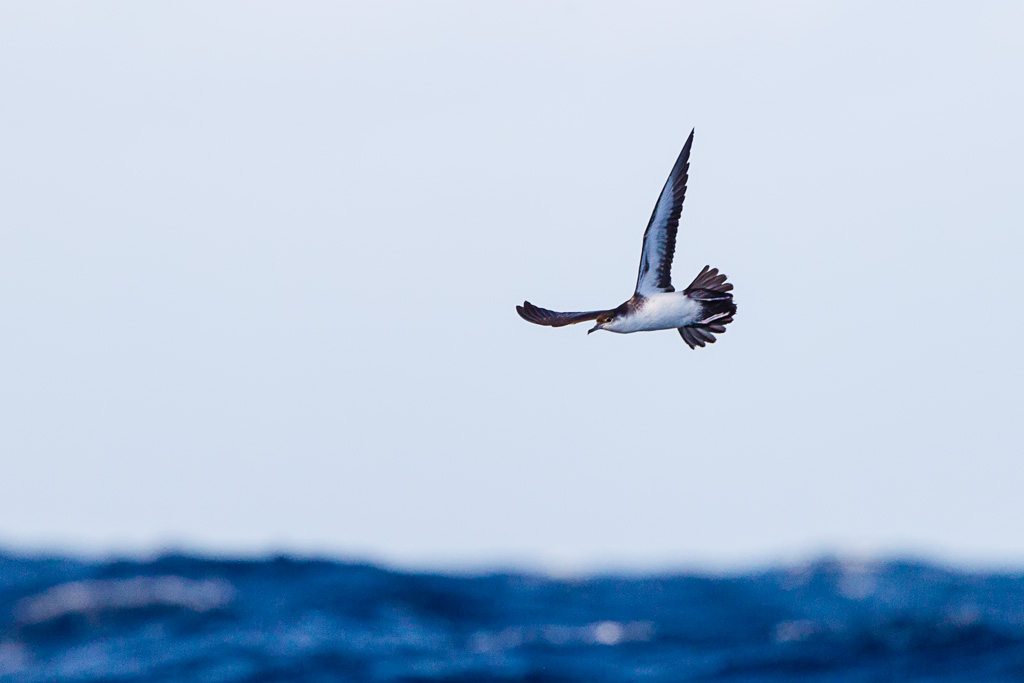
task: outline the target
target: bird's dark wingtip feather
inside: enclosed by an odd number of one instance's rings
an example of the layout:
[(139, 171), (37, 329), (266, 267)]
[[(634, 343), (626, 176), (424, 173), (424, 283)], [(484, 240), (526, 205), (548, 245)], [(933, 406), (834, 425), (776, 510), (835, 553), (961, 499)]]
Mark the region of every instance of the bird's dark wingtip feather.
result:
[(585, 321), (596, 319), (603, 311), (571, 312), (559, 312), (546, 309), (535, 306), (529, 302), (524, 302), (523, 306), (517, 306), (517, 311), (524, 320), (535, 324), (556, 327), (560, 327)]

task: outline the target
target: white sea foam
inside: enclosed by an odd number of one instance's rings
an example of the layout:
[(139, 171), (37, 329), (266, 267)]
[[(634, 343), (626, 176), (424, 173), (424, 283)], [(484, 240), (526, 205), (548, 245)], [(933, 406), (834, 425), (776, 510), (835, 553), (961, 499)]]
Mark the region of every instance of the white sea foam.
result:
[(230, 584), (221, 580), (194, 580), (176, 576), (158, 576), (154, 577), (137, 577), (125, 579), (76, 581), (57, 585), (41, 593), (23, 599), (15, 606), (15, 616), (21, 623), (36, 624), (75, 614), (91, 615), (102, 612), (153, 607), (169, 607), (198, 612), (205, 612), (225, 606), (234, 598), (234, 590)]
[(477, 652), (494, 652), (517, 648), (528, 643), (544, 642), (551, 645), (560, 646), (579, 645), (583, 644), (612, 646), (630, 642), (643, 642), (651, 640), (654, 633), (654, 626), (651, 622), (643, 621), (620, 622), (616, 621), (603, 621), (577, 626), (551, 624), (535, 627), (511, 627), (498, 632), (477, 632), (471, 641), (473, 650)]

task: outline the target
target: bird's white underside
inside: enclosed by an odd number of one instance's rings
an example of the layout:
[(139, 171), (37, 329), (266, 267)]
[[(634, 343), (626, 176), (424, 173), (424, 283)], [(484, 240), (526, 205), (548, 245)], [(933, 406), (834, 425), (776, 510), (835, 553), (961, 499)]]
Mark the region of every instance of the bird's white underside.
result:
[(641, 331), (673, 329), (692, 324), (699, 321), (703, 305), (680, 292), (653, 294), (644, 299), (643, 305), (631, 315), (621, 316), (612, 321), (601, 326), (600, 329), (620, 333), (629, 333)]

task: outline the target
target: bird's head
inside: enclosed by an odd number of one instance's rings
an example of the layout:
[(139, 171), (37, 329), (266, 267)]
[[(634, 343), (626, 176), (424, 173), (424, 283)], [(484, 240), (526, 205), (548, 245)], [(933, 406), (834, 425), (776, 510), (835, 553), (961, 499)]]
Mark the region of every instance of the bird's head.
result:
[(596, 325), (592, 328), (588, 330), (588, 334), (598, 330), (607, 329), (615, 322), (617, 315), (615, 311), (607, 311), (598, 316), (596, 320)]

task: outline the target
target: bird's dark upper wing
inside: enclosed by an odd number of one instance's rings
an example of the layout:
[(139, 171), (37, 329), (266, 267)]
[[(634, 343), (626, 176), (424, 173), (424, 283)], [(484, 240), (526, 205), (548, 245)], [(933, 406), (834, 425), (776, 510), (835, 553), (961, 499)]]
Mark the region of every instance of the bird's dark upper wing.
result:
[(535, 324), (558, 327), (596, 319), (600, 315), (606, 311), (574, 312), (557, 312), (535, 306), (528, 302), (524, 302), (523, 306), (517, 306), (516, 310), (523, 319)]
[(661, 292), (674, 292), (671, 282), (671, 267), (674, 254), (677, 229), (685, 194), (688, 174), (689, 156), (694, 134), (692, 130), (662, 190), (645, 232), (636, 290), (636, 294), (642, 297)]

